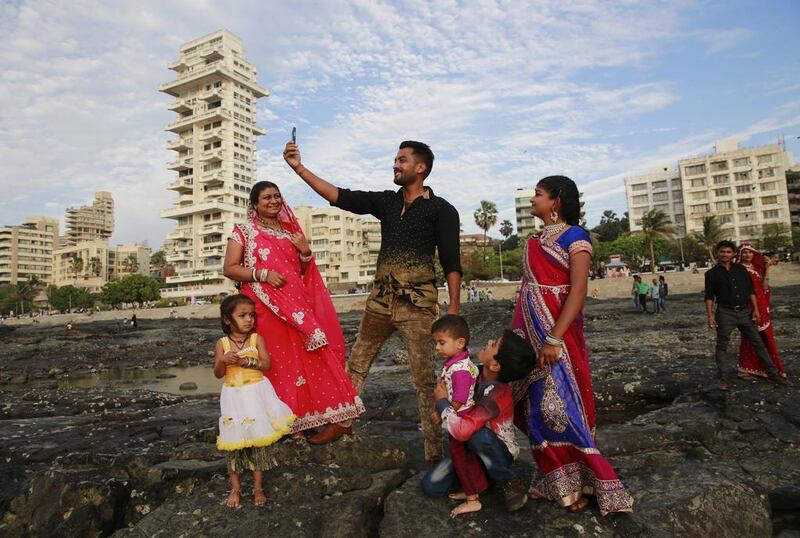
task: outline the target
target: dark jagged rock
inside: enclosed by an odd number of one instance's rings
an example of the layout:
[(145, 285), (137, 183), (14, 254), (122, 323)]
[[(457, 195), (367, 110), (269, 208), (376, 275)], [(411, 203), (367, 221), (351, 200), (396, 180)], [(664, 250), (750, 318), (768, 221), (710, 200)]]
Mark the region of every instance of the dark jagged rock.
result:
[[(265, 473), (266, 508), (253, 507), (251, 476), (244, 475), (243, 509), (232, 511), (223, 506), (228, 490), (224, 456), (214, 448), (219, 396), (188, 393), (173, 395), (153, 391), (123, 376), (90, 389), (63, 385), (90, 371), (140, 371), (177, 363), (188, 366), (211, 363), (208, 352), (218, 332), (217, 320), (167, 320), (145, 323), (136, 331), (126, 331), (114, 322), (80, 324), (72, 330), (32, 326), (3, 332), (5, 356), (0, 369), (0, 536), (121, 536), (186, 535), (207, 536), (259, 534), (281, 536), (557, 536), (785, 536), (800, 529), (800, 389), (735, 381), (730, 393), (719, 392), (714, 377), (713, 334), (707, 329), (699, 296), (669, 297), (667, 314), (637, 315), (629, 301), (588, 301), (586, 321), (598, 415), (598, 444), (636, 500), (635, 513), (601, 518), (595, 505), (576, 515), (545, 501), (532, 501), (519, 513), (506, 514), (498, 491), (486, 492), (482, 512), (450, 520), (451, 500), (425, 498), (418, 487), (424, 461), (414, 394), (400, 336), (392, 335), (379, 355), (362, 396), (367, 408), (353, 436), (319, 448), (286, 439), (270, 448), (277, 467)], [(798, 377), (800, 287), (776, 288), (773, 310), (777, 340), (792, 380)], [(464, 304), (463, 312), (471, 327), (472, 351), (501, 334), (511, 315), (511, 302)], [(341, 316), (348, 346), (353, 344), (361, 315), (351, 312)], [(530, 455), (525, 449), (516, 465), (524, 481), (533, 473)], [(174, 339), (176, 330), (187, 337)]]

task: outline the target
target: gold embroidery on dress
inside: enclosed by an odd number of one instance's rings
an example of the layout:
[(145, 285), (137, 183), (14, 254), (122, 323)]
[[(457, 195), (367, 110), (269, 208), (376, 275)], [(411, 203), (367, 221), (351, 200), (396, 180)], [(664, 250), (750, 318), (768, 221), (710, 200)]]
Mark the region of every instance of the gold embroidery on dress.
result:
[(556, 387), (552, 374), (548, 374), (544, 387), (544, 391), (541, 402), (541, 410), (546, 426), (556, 433), (562, 433), (566, 430), (567, 424), (566, 407), (563, 401), (559, 396)]

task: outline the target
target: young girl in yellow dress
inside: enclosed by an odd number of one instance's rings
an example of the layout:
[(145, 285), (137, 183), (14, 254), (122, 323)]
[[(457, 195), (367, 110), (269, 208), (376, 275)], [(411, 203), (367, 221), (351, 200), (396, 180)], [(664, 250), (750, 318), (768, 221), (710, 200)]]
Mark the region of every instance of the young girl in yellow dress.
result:
[(227, 453), (230, 478), (232, 489), (226, 503), (228, 507), (236, 508), (240, 506), (241, 483), (239, 474), (246, 469), (252, 470), (254, 477), (254, 501), (256, 506), (262, 506), (267, 502), (262, 487), (262, 473), (276, 465), (267, 447), (289, 432), (295, 417), (290, 408), (278, 398), (270, 382), (262, 373), (270, 368), (270, 358), (263, 340), (255, 331), (255, 306), (251, 299), (243, 295), (238, 294), (227, 297), (220, 305), (222, 328), (226, 335), (218, 340), (215, 350), (215, 377), (224, 379), (220, 399), (221, 412), (217, 448)]

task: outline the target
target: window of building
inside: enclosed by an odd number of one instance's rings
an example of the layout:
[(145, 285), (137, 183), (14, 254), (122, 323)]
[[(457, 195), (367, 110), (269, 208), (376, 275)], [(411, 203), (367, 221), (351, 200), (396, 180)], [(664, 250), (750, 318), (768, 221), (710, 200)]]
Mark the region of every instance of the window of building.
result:
[(766, 155), (761, 155), (757, 156), (757, 164), (759, 165), (771, 163), (773, 162), (773, 156), (772, 154), (768, 154)]
[(778, 218), (779, 218), (781, 212), (777, 209), (771, 209), (773, 210), (769, 210), (763, 211), (763, 218), (767, 219)]
[(703, 178), (700, 178), (696, 179), (692, 179), (691, 182), (691, 187), (701, 187), (705, 186), (705, 179)]
[(773, 191), (777, 189), (777, 182), (768, 182), (760, 185), (760, 190), (763, 191)]
[(732, 223), (733, 219), (733, 215), (722, 215), (718, 217), (720, 225), (721, 224), (727, 224)]
[(689, 166), (685, 168), (685, 175), (693, 175), (702, 174), (706, 172), (705, 164), (701, 164), (697, 165)]
[(633, 192), (637, 192), (646, 191), (647, 189), (647, 184), (645, 183), (640, 183), (636, 184), (632, 184), (632, 190)]
[(746, 166), (750, 164), (750, 158), (748, 157), (744, 157), (742, 158), (738, 158), (733, 161), (733, 166), (735, 167), (739, 167)]
[(660, 193), (654, 193), (653, 196), (653, 202), (660, 202), (667, 201), (669, 198), (669, 194), (666, 192), (662, 192)]
[(682, 191), (678, 190), (675, 190), (672, 192), (673, 200), (682, 200)]
[(773, 177), (775, 176), (775, 172), (774, 168), (767, 168), (758, 171), (758, 178), (760, 179), (769, 177)]
[(748, 185), (737, 185), (736, 190), (737, 194), (747, 194), (751, 192), (755, 189), (755, 186), (751, 184), (746, 184)]
[(654, 189), (662, 189), (667, 188), (667, 182), (666, 180), (663, 180), (659, 181), (653, 182), (652, 187)]
[(694, 213), (705, 213), (709, 212), (710, 209), (709, 204), (698, 204), (696, 205), (692, 205), (691, 208), (691, 212)]
[(632, 200), (634, 205), (635, 204), (647, 204), (648, 202), (648, 197), (645, 193), (645, 195), (641, 195), (633, 196)]
[(753, 206), (753, 204), (754, 200), (750, 198), (747, 198), (743, 199), (738, 199), (737, 202), (737, 206), (738, 208), (749, 207)]
[(713, 176), (713, 181), (714, 185), (723, 185), (729, 183), (729, 175), (727, 174), (720, 174), (722, 175), (717, 175)]
[(731, 188), (727, 187), (725, 188), (714, 189), (714, 195), (717, 197), (729, 196), (731, 193)]
[(673, 178), (671, 181), (671, 185), (674, 187), (680, 187), (681, 183), (681, 182), (680, 178)]
[(724, 201), (720, 202), (716, 202), (715, 205), (716, 210), (720, 211), (721, 210), (727, 210), (732, 208), (732, 202), (730, 201)]
[(691, 193), (692, 195), (692, 200), (703, 200), (707, 198), (707, 191), (703, 191), (699, 192)]
[(728, 170), (728, 162), (726, 161), (715, 161), (717, 162), (712, 162), (709, 167), (711, 172), (725, 171)]
[(767, 205), (774, 204), (778, 203), (778, 197), (776, 196), (766, 196), (761, 198), (761, 201), (762, 205)]

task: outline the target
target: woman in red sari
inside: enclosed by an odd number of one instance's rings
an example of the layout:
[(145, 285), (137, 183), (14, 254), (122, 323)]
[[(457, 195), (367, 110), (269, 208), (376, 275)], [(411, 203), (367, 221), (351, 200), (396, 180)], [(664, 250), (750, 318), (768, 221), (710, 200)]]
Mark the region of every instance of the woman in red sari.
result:
[[(786, 379), (786, 373), (778, 351), (773, 331), (769, 309), (771, 294), (767, 274), (768, 264), (764, 255), (757, 250), (749, 243), (745, 242), (738, 247), (736, 261), (741, 264), (747, 269), (751, 279), (760, 315), (759, 333), (779, 374)], [(767, 373), (762, 363), (758, 358), (754, 346), (745, 338), (741, 338), (738, 369), (740, 378), (747, 380), (755, 378), (768, 378)]]
[[(242, 283), (241, 293), (250, 297), (256, 305), (256, 329), (266, 343), (271, 359), (271, 369), (265, 373), (270, 380), (279, 398), (289, 406), (297, 417), (292, 430), (297, 438), (306, 430), (352, 419), (363, 413), (364, 407), (345, 370), (345, 344), (338, 318), (327, 290), (315, 263), (307, 241), (292, 211), (284, 202), (276, 184), (262, 180), (254, 185), (250, 194), (251, 207), (246, 220), (235, 227), (228, 241), (224, 269), (225, 276)], [(308, 440), (315, 444), (315, 435)]]
[(632, 511), (633, 502), (611, 466), (598, 450), (595, 441), (595, 410), (588, 353), (583, 332), (583, 313), (592, 249), (590, 235), (578, 225), (580, 208), (578, 191), (574, 181), (563, 176), (549, 176), (538, 182), (532, 202), (532, 214), (546, 222), (543, 233), (528, 240), (525, 250), (522, 286), (518, 297), (512, 328), (527, 339), (538, 352), (539, 366), (524, 381), (515, 383), (515, 423), (528, 434), (537, 469), (529, 491), (531, 497), (552, 500), (573, 511), (583, 510), (588, 502), (584, 495), (595, 495), (602, 514)]

